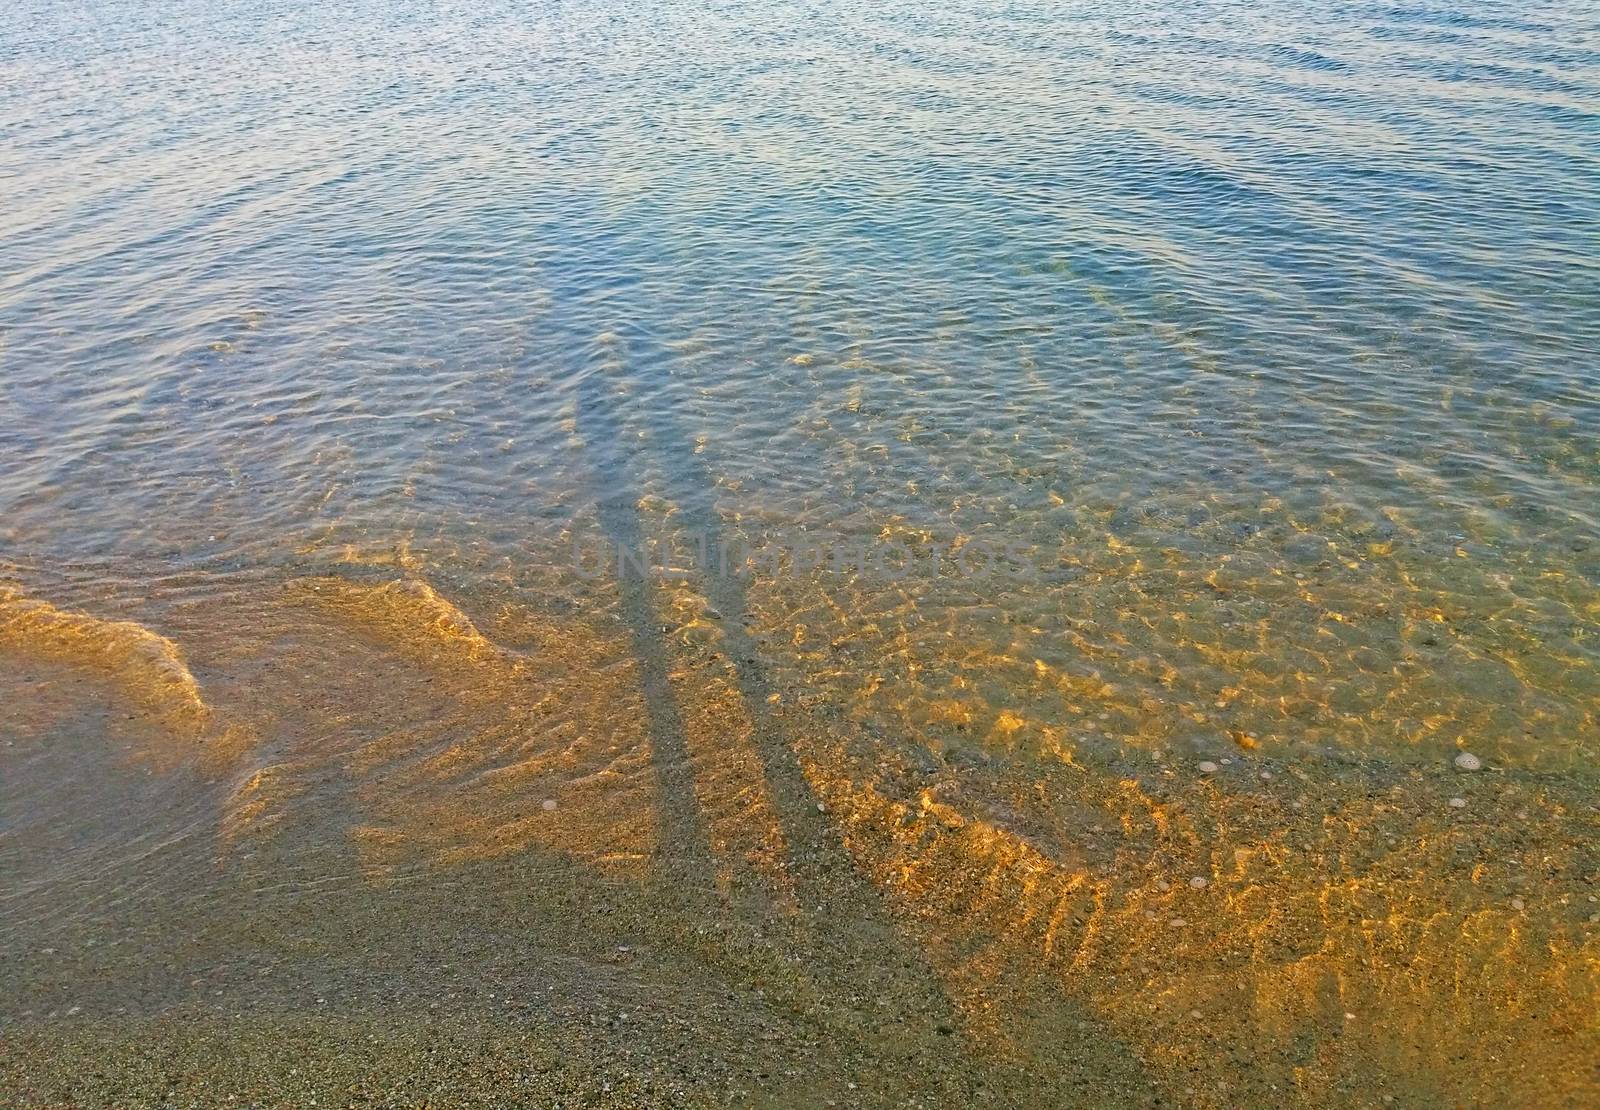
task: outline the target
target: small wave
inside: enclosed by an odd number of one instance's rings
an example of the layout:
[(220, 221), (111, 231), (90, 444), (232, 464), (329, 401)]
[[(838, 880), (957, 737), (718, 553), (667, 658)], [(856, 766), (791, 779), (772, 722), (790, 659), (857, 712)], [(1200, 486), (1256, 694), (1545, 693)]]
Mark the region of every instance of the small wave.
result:
[(0, 646), (36, 656), (96, 668), (111, 676), (132, 698), (171, 727), (197, 732), (208, 720), (211, 712), (176, 643), (135, 622), (104, 620), (88, 614), (61, 610), (48, 602), (27, 597), (15, 589), (0, 587)]
[(1269, 57), (1281, 64), (1325, 72), (1348, 72), (1351, 67), (1343, 62), (1311, 50), (1297, 48), (1285, 45), (1273, 45), (1265, 51)]
[(344, 615), (406, 653), (443, 661), (448, 659), (477, 664), (501, 661), (511, 666), (515, 661), (514, 655), (486, 638), (471, 618), (422, 579), (407, 577), (375, 585), (332, 576), (301, 581), (296, 587), (313, 595), (319, 603)]

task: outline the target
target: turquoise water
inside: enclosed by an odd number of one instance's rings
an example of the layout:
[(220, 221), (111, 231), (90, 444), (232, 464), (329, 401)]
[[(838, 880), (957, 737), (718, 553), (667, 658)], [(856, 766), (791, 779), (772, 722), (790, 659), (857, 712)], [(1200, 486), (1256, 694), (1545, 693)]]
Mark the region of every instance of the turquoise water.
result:
[[(658, 753), (690, 759), (698, 710), (666, 710), (684, 651), (722, 658), (758, 735), (767, 699), (949, 766), (1043, 783), (1063, 765), (1232, 758), (1360, 766), (1386, 786), (1413, 767), (1435, 773), (1465, 748), (1499, 772), (1582, 792), (1600, 754), (1600, 15), (1591, 3), (975, 3), (302, 5), (247, 0), (171, 5), (21, 1), (0, 16), (0, 574), (17, 595), (106, 621), (134, 621), (176, 645), (208, 705), (237, 725), (249, 775), (275, 766), (289, 798), (321, 796), (320, 738), (406, 735), (435, 757), (484, 725), (474, 719), (358, 725), (352, 706), (373, 689), (402, 704), (417, 681), (357, 654), (282, 599), (303, 580), (424, 583), (460, 612), (428, 609), (421, 623), (481, 663), (488, 642), (629, 686), (577, 692), (572, 720), (639, 714)], [(15, 765), (0, 829), (27, 884), (12, 920), (96, 919), (73, 885), (83, 868), (144, 865), (117, 818), (56, 840), (37, 831), (87, 807), (179, 813), (177, 839), (209, 862), (218, 807), (237, 823), (243, 770), (130, 786), (77, 747)], [(346, 806), (451, 808), (472, 777), (405, 778), (340, 748)], [(709, 573), (685, 552), (909, 550), (910, 574), (808, 565)], [(31, 663), (5, 711), (17, 736), (112, 726), (55, 698)], [(114, 673), (140, 652), (113, 633), (29, 629), (57, 666), (72, 635)], [(585, 566), (575, 553), (650, 545), (672, 554), (641, 581)], [(1049, 848), (1037, 816), (970, 791), (969, 811)], [(543, 649), (526, 613), (591, 630), (595, 649)], [(282, 826), (317, 842), (345, 822), (287, 803)], [(980, 570), (927, 560), (986, 543), (1017, 557)], [(537, 794), (473, 801), (475, 820), (497, 828)], [(475, 771), (510, 765), (512, 740), (489, 728)], [(371, 627), (404, 623), (388, 600), (356, 603)], [(602, 756), (551, 774), (587, 783)], [(669, 766), (650, 790), (689, 789)]]

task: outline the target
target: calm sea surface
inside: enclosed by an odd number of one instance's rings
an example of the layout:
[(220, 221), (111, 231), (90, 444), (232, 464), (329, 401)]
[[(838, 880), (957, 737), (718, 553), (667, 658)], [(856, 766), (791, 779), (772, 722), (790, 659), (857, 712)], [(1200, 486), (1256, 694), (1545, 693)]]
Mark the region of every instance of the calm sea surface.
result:
[[(694, 1023), (715, 1023), (695, 1001), (758, 983), (842, 1044), (867, 1035), (831, 1008), (887, 936), (928, 974), (884, 985), (973, 1063), (948, 1081), (830, 1063), (877, 1097), (988, 1098), (1014, 1075), (1076, 1091), (1060, 1031), (1114, 1046), (1122, 1084), (1096, 1100), (1273, 1101), (1269, 1081), (1313, 1101), (1371, 1105), (1382, 1089), (1450, 1102), (1517, 1090), (1530, 1106), (1594, 1095), (1600, 751), (1600, 10), (1591, 3), (905, 3), (20, 3), (0, 11), (0, 865), (1, 1015), (32, 1029), (111, 1015), (290, 1013), (429, 996), (454, 962), (461, 999), (556, 989), (573, 1012), (633, 979), (595, 953), (652, 951)], [(516, 913), (529, 872), (624, 905), (597, 924), (552, 901), (539, 969), (481, 938)], [(794, 934), (735, 958), (694, 936), (744, 916)], [(418, 901), (407, 927), (369, 904), (390, 890)]]

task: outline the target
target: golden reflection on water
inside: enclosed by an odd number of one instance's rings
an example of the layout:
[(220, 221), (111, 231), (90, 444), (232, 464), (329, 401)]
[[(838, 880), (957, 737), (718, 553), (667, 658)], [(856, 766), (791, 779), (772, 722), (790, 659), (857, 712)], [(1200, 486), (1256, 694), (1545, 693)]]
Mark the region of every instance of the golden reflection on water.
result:
[[(1322, 1103), (1387, 1089), (1423, 1099), (1551, 1105), (1582, 1101), (1600, 1039), (1600, 929), (1591, 915), (1597, 809), (1576, 783), (1542, 776), (1275, 760), (1242, 737), (1211, 776), (1163, 744), (1185, 717), (1130, 693), (1097, 664), (1128, 646), (1085, 632), (1079, 669), (967, 644), (950, 633), (887, 636), (879, 665), (857, 671), (815, 660), (812, 684), (785, 684), (756, 704), (709, 599), (681, 580), (654, 585), (671, 716), (647, 704), (648, 666), (612, 612), (548, 614), (506, 597), (474, 596), (475, 619), (420, 574), (421, 561), (356, 558), (313, 575), (241, 584), (186, 611), (151, 592), (144, 606), (189, 629), (190, 644), (131, 621), (102, 619), (7, 588), (0, 645), (8, 655), (105, 679), (72, 688), (79, 700), (119, 699), (149, 718), (148, 744), (169, 765), (176, 747), (227, 769), (229, 789), (215, 822), (220, 867), (317, 820), (317, 793), (337, 784), (342, 832), (373, 887), (539, 849), (559, 853), (648, 903), (651, 874), (689, 861), (727, 899), (759, 891), (773, 915), (802, 914), (790, 805), (763, 745), (780, 744), (798, 763), (821, 815), (951, 1002), (973, 1059), (1011, 1060), (1054, 1083), (1061, 1037), (1080, 1034), (1082, 1013), (1131, 1051), (1159, 1089), (1193, 1105), (1227, 1105), (1243, 1070), (1284, 1096)], [(802, 663), (822, 628), (846, 637), (852, 613), (833, 601), (752, 620), (757, 637), (794, 643)], [(1125, 756), (1075, 749), (1068, 724), (1081, 719), (1141, 737)], [(832, 695), (839, 688), (892, 699), (904, 743)], [(10, 718), (59, 715), (60, 682), (20, 687)], [(1054, 724), (994, 706), (996, 693), (1024, 687), (1060, 706)], [(939, 760), (924, 733), (948, 729), (976, 739), (972, 759)], [(245, 685), (207, 663), (270, 658), (272, 676)], [(943, 676), (951, 696), (920, 699), (925, 686), (883, 679), (894, 668)], [(663, 772), (663, 727), (681, 732), (682, 776)], [(1236, 681), (1217, 702), (1266, 698)], [(688, 969), (700, 959), (691, 943), (675, 957)], [(821, 966), (801, 993), (828, 989)]]
[[(1156, 801), (1133, 780), (1082, 779), (1073, 801), (1093, 811), (1116, 847), (1102, 860), (1042, 851), (1027, 839), (924, 792), (896, 801), (827, 765), (811, 771), (843, 821), (848, 842), (924, 945), (980, 1043), (1049, 1070), (1050, 1031), (1017, 1020), (1053, 993), (1084, 1000), (1159, 1073), (1191, 1077), (1203, 1102), (1225, 1105), (1240, 1067), (1261, 1068), (1301, 1095), (1325, 1104), (1354, 1085), (1492, 1102), (1510, 1089), (1520, 1104), (1559, 1105), (1592, 1091), (1593, 1078), (1579, 1065), (1596, 1044), (1600, 946), (1593, 929), (1574, 928), (1587, 884), (1576, 879), (1542, 895), (1543, 913), (1489, 892), (1514, 888), (1515, 861), (1486, 860), (1464, 875), (1453, 853), (1475, 837), (1397, 796), (1321, 795), (1337, 812), (1288, 811), (1279, 798), (1241, 797), (1209, 788), (1178, 790), (1171, 800)], [(1556, 871), (1584, 861), (1569, 843), (1540, 862)], [(1539, 815), (1551, 832), (1572, 816), (1552, 805)]]
[[(868, 716), (897, 720), (940, 744), (982, 744), (1037, 753), (1070, 754), (1075, 740), (1105, 738), (1152, 748), (1368, 751), (1428, 759), (1462, 746), (1486, 750), (1524, 766), (1572, 767), (1594, 755), (1600, 680), (1590, 652), (1595, 593), (1582, 577), (1552, 562), (1521, 582), (1503, 569), (1481, 567), (1462, 549), (1444, 566), (1393, 541), (1363, 540), (1359, 530), (1334, 542), (1327, 518), (1314, 531), (1273, 501), (1259, 515), (1288, 535), (1215, 557), (1123, 538), (1103, 521), (1065, 528), (1059, 548), (1034, 551), (1038, 566), (1059, 569), (1063, 582), (918, 582), (920, 592), (844, 577), (821, 589), (784, 580), (757, 582), (754, 602), (784, 626), (782, 637), (805, 672), (839, 689)], [(1281, 551), (1303, 538), (1292, 560)]]
[(23, 655), (89, 666), (116, 683), (137, 706), (181, 734), (197, 734), (211, 714), (175, 643), (133, 622), (104, 620), (82, 613), (64, 611), (45, 601), (26, 597), (17, 590), (0, 586), (0, 645)]
[(351, 707), (366, 713), (349, 725), (363, 740), (343, 756), (345, 773), (354, 781), (363, 822), (351, 830), (366, 865), (377, 870), (412, 856), (446, 864), (516, 852), (539, 843), (607, 868), (636, 869), (653, 849), (653, 796), (646, 720), (623, 648), (595, 631), (516, 614), (517, 651), (492, 643), (465, 614), (419, 578), (372, 584), (325, 578), (292, 582), (291, 597), (321, 610), (383, 652), (401, 657), (394, 700), (364, 700)]

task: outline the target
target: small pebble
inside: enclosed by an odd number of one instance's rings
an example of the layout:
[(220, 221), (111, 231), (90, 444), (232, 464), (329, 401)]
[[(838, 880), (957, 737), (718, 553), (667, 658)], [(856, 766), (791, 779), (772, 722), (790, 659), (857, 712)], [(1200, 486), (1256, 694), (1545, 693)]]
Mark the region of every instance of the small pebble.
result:
[(547, 811), (554, 811), (557, 807), (557, 802), (553, 799), (545, 799), (542, 803), (543, 810)]
[(1517, 910), (1523, 910), (1525, 907), (1525, 901), (1520, 897), (1514, 897), (1511, 901), (1512, 907)]
[(1196, 876), (1190, 879), (1189, 884), (1193, 889), (1204, 889), (1208, 884), (1208, 880), (1202, 876)]
[(1465, 807), (1467, 803), (1465, 799), (1460, 797), (1455, 797), (1450, 799), (1448, 803), (1450, 807), (1459, 809)]
[(1220, 769), (1215, 762), (1209, 761), (1201, 761), (1198, 765), (1198, 770), (1203, 774), (1215, 774)]
[(1483, 766), (1480, 758), (1469, 752), (1462, 752), (1454, 758), (1454, 765), (1460, 770), (1470, 772), (1478, 771)]

